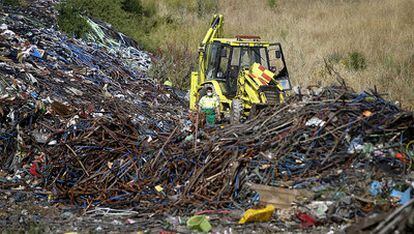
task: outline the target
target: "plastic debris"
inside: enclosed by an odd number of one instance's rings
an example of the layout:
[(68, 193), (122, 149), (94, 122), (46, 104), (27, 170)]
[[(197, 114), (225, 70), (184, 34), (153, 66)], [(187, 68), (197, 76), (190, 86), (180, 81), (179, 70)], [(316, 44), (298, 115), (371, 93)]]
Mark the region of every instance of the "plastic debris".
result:
[(267, 186), (256, 184), (251, 184), (250, 188), (258, 192), (260, 198), (260, 202), (273, 205), (276, 208), (281, 209), (290, 208), (296, 200), (297, 202), (299, 198), (303, 200), (307, 198), (311, 198), (314, 193), (303, 190), (278, 188), (276, 187)]
[(266, 207), (261, 209), (249, 209), (244, 213), (242, 217), (239, 221), (240, 222), (237, 223), (242, 224), (253, 222), (265, 222), (270, 221), (275, 210), (275, 207), (272, 205), (266, 205)]
[(369, 191), (372, 196), (378, 196), (382, 191), (382, 184), (378, 181), (373, 181), (370, 186), (370, 187)]
[(363, 112), (363, 116), (368, 117), (372, 116), (374, 114), (370, 111), (367, 110)]
[(312, 211), (312, 215), (318, 219), (319, 220), (326, 219), (326, 213), (328, 210), (329, 206), (333, 204), (333, 202), (331, 201), (312, 201), (311, 203), (307, 205), (307, 209), (308, 208)]
[(316, 225), (317, 223), (316, 219), (309, 215), (308, 214), (299, 212), (299, 213), (296, 214), (297, 218), (301, 221), (301, 227), (305, 229)]
[(392, 190), (390, 196), (398, 199), (400, 205), (404, 205), (410, 201), (411, 199), (411, 192), (412, 188), (410, 187), (403, 192), (399, 191), (395, 189)]
[(312, 117), (312, 118), (308, 120), (305, 124), (307, 126), (309, 126), (322, 127), (326, 122), (316, 117)]
[(353, 154), (357, 152), (361, 152), (364, 148), (364, 146), (363, 141), (361, 136), (358, 136), (351, 141), (347, 151), (349, 154)]
[(163, 191), (163, 187), (160, 185), (156, 185), (158, 186), (155, 186), (156, 191), (158, 192), (162, 192)]
[(187, 227), (192, 230), (200, 232), (205, 232), (205, 233), (209, 232), (212, 228), (212, 227), (206, 216), (202, 215), (197, 215), (188, 219), (187, 223)]

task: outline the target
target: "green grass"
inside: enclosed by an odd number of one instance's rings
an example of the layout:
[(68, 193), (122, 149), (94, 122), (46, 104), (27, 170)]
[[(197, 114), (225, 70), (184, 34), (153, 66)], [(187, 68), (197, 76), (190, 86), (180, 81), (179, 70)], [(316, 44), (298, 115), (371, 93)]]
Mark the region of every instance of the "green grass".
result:
[(28, 4), (27, 0), (3, 0), (3, 3), (8, 6), (17, 7), (26, 7)]
[(347, 68), (347, 69), (355, 71), (364, 70), (367, 66), (367, 62), (365, 57), (362, 53), (354, 51), (354, 52), (349, 53), (347, 58), (345, 61), (345, 65)]

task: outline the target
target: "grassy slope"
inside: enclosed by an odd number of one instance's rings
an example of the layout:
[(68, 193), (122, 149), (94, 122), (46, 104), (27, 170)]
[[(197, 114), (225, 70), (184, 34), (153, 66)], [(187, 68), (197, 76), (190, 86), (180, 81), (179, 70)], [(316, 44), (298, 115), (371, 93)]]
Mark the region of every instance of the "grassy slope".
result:
[[(414, 103), (414, 0), (366, 0), (362, 1), (354, 0), (315, 0), (311, 1), (303, 0), (280, 1), (275, 11), (266, 6), (266, 1), (257, 1), (256, 8), (248, 7), (250, 1), (242, 0), (236, 5), (227, 0), (222, 3), (221, 8), (227, 19), (227, 28), (229, 32), (245, 31), (262, 35), (263, 37), (281, 41), (285, 47), (287, 58), (293, 78), (294, 83), (304, 85), (313, 84), (317, 82), (327, 83), (331, 82), (332, 78), (325, 76), (323, 59), (328, 58), (337, 62), (335, 67), (350, 84), (357, 89), (366, 89), (377, 85), (380, 90), (389, 93), (392, 99), (402, 101), (405, 105), (413, 107)], [(358, 52), (366, 57), (367, 69), (357, 72), (350, 69), (345, 69), (349, 53)]]

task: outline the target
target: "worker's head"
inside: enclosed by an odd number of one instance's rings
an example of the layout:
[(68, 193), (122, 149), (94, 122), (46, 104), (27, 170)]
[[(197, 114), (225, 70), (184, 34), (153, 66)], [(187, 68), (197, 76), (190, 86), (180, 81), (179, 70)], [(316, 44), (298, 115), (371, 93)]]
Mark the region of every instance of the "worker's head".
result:
[(206, 92), (207, 96), (212, 96), (213, 94), (213, 88), (211, 87), (207, 87)]

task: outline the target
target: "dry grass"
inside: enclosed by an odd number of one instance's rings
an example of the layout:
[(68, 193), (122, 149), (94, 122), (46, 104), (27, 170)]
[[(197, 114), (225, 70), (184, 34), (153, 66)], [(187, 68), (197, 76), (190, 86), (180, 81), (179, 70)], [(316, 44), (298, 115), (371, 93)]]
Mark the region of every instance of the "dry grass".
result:
[[(220, 13), (225, 14), (225, 33), (229, 36), (242, 33), (259, 35), (263, 38), (282, 42), (293, 82), (304, 86), (317, 83), (326, 84), (334, 82), (334, 78), (328, 75), (324, 67), (324, 59), (330, 62), (341, 74), (351, 86), (358, 90), (370, 89), (376, 86), (380, 91), (390, 94), (389, 98), (401, 102), (405, 107), (414, 108), (414, 0), (283, 0), (276, 1), (276, 8), (269, 7), (269, 0), (220, 0), (218, 8)], [(172, 14), (180, 23), (174, 27), (161, 27), (151, 35), (155, 38), (160, 38), (159, 45), (163, 49), (170, 47), (168, 43), (162, 42), (167, 36), (170, 42), (178, 43), (170, 54), (173, 58), (176, 52), (188, 55), (188, 49), (191, 53), (190, 58), (196, 59), (197, 46), (206, 31), (209, 18), (205, 17), (199, 17), (193, 12), (195, 1), (184, 1), (174, 0), (174, 5), (181, 1), (182, 5), (173, 11), (170, 5), (164, 4), (173, 0), (165, 0), (159, 3), (162, 14)], [(350, 54), (357, 54), (363, 57), (366, 67), (359, 70), (352, 69)], [(190, 68), (176, 68), (175, 72), (171, 72), (169, 76), (176, 80), (186, 79)], [(179, 65), (185, 67), (185, 62)]]

